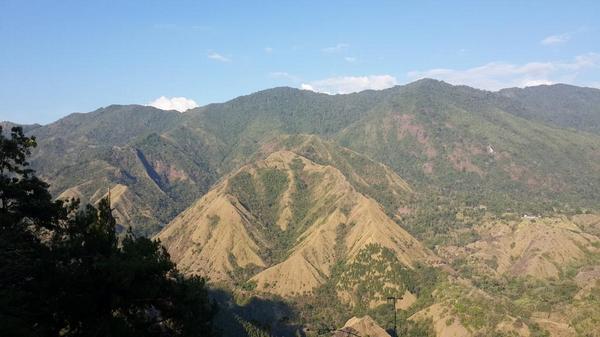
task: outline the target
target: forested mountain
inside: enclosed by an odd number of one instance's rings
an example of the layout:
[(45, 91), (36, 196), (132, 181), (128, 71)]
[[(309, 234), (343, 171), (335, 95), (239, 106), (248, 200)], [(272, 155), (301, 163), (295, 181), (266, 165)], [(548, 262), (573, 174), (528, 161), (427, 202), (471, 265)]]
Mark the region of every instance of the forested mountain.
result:
[[(57, 198), (75, 197), (95, 203), (109, 192), (120, 229), (131, 227), (135, 234), (159, 238), (184, 273), (211, 277), (211, 284), (231, 291), (238, 306), (251, 297), (284, 301), (296, 312), (276, 324), (298, 324), (310, 335), (321, 325), (334, 324), (339, 327), (351, 317), (368, 314), (384, 327), (390, 326), (389, 296), (404, 296), (399, 303), (404, 336), (474, 336), (478, 335), (573, 336), (598, 335), (600, 262), (600, 112), (600, 90), (561, 85), (545, 86), (491, 92), (425, 79), (401, 87), (343, 95), (329, 95), (291, 88), (275, 88), (181, 113), (137, 105), (111, 106), (85, 114), (74, 114), (46, 126), (30, 126), (26, 132), (37, 137), (39, 145), (33, 154), (32, 164)], [(257, 333), (269, 326), (237, 317), (244, 327)]]
[[(211, 144), (206, 145), (202, 134), (188, 130), (183, 123), (183, 115), (174, 111), (165, 111), (150, 107), (133, 105), (129, 106), (111, 106), (86, 114), (73, 114), (49, 125), (31, 131), (39, 140), (39, 150), (34, 153), (32, 161), (40, 176), (51, 183), (50, 189), (55, 195), (63, 197), (77, 197), (85, 201), (95, 202), (107, 194), (109, 187), (113, 193), (119, 223), (133, 226), (137, 232), (146, 235), (154, 234), (161, 224), (165, 223), (186, 207), (190, 201), (205, 193), (216, 179), (215, 162), (219, 161), (217, 155), (211, 156)], [(218, 147), (213, 152), (219, 153)]]
[(600, 133), (600, 90), (595, 88), (588, 88), (562, 84), (556, 84), (554, 85), (546, 85), (522, 88), (513, 88), (500, 90), (499, 94), (509, 98), (520, 103), (522, 106), (515, 106), (510, 111), (517, 115), (530, 119), (547, 123), (551, 125), (596, 133)]
[[(244, 164), (264, 144), (283, 134), (314, 134), (364, 154), (387, 165), (418, 189), (445, 196), (475, 199), (498, 210), (558, 207), (557, 202), (580, 207), (593, 207), (600, 198), (599, 168), (597, 164), (600, 154), (600, 137), (541, 123), (540, 111), (562, 116), (562, 106), (573, 106), (572, 111), (582, 111), (577, 117), (588, 128), (598, 124), (597, 113), (582, 107), (583, 101), (591, 106), (600, 94), (595, 90), (561, 86), (527, 88), (524, 92), (537, 91), (556, 97), (555, 91), (565, 90), (563, 105), (546, 105), (549, 109), (543, 109), (531, 99), (523, 99), (514, 89), (493, 93), (427, 79), (385, 90), (333, 96), (290, 88), (276, 88), (237, 98), (226, 103), (210, 105), (181, 113), (142, 106), (111, 106), (85, 114), (73, 114), (49, 125), (30, 128), (29, 133), (37, 136), (41, 146), (34, 155), (33, 164), (43, 178), (50, 181), (53, 194), (74, 195), (94, 201), (116, 186), (125, 205), (119, 217), (121, 223), (132, 226), (141, 233), (152, 234), (209, 189), (221, 177)], [(588, 100), (568, 93), (577, 89), (592, 97)]]

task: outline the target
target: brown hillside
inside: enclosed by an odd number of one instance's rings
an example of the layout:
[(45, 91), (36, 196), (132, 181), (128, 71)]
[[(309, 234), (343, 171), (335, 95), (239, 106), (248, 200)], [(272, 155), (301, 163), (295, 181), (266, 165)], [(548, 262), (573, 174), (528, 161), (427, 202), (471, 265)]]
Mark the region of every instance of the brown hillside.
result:
[(600, 239), (596, 236), (585, 232), (572, 221), (565, 217), (559, 217), (545, 218), (525, 216), (517, 221), (494, 220), (480, 225), (477, 229), (482, 239), (463, 247), (450, 247), (440, 249), (440, 255), (452, 258), (463, 258), (480, 269), (498, 275), (506, 274), (513, 276), (530, 276), (541, 279), (558, 278), (562, 269), (575, 262), (581, 261), (591, 252), (598, 252), (596, 246)]
[(178, 216), (162, 231), (157, 236), (167, 248), (172, 258), (185, 273), (204, 275), (215, 281), (230, 281), (232, 272), (238, 267), (244, 267), (252, 265), (264, 267), (265, 263), (258, 253), (260, 248), (248, 231), (253, 225), (253, 217), (234, 197), (225, 194), (226, 182), (223, 182), (197, 201), (189, 208)]
[(353, 317), (347, 321), (343, 328), (340, 329), (333, 334), (334, 337), (342, 337), (350, 335), (366, 336), (375, 337), (390, 337), (390, 335), (381, 327), (368, 315), (363, 317)]
[[(242, 168), (229, 176), (175, 219), (157, 236), (165, 245), (176, 263), (186, 272), (205, 275), (216, 281), (243, 281), (235, 278), (248, 275), (258, 291), (284, 295), (292, 295), (305, 293), (324, 283), (330, 275), (332, 265), (339, 259), (349, 261), (368, 245), (377, 244), (393, 251), (400, 262), (410, 269), (416, 262), (427, 258), (431, 255), (419, 242), (386, 215), (382, 207), (373, 199), (357, 191), (342, 172), (333, 166), (318, 164), (291, 151), (281, 150)], [(401, 178), (396, 176), (392, 179), (398, 182), (397, 189), (410, 194)]]

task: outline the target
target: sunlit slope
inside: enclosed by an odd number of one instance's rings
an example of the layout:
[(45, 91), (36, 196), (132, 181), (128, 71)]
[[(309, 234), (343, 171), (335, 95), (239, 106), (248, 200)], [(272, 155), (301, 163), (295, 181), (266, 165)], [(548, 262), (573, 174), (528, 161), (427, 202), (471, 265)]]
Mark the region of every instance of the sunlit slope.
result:
[(342, 144), (390, 166), (414, 186), (440, 191), (444, 195), (455, 194), (465, 199), (476, 199), (482, 203), (500, 208), (526, 208), (532, 204), (569, 202), (591, 206), (599, 197), (598, 162), (600, 154), (600, 138), (595, 135), (555, 128), (513, 115), (505, 109), (506, 98), (492, 93), (430, 80), (423, 80), (399, 88), (382, 101), (367, 114), (337, 134), (336, 139)]
[[(493, 93), (427, 79), (384, 90), (342, 95), (328, 95), (290, 88), (275, 88), (240, 97), (224, 103), (208, 105), (182, 113), (138, 105), (110, 106), (93, 112), (72, 114), (50, 125), (27, 127), (29, 134), (37, 135), (40, 146), (34, 153), (32, 164), (41, 176), (51, 184), (51, 191), (56, 196), (71, 188), (80, 189), (83, 200), (91, 200), (93, 196), (119, 184), (127, 187), (142, 204), (139, 209), (152, 209), (154, 214), (146, 215), (134, 210), (123, 223), (141, 234), (153, 234), (211, 188), (221, 178), (253, 160), (277, 139), (288, 137), (299, 146), (305, 143), (302, 155), (318, 163), (332, 164), (344, 172), (347, 162), (355, 160), (350, 152), (336, 156), (312, 157), (309, 142), (296, 139), (317, 136), (326, 144), (337, 143), (361, 155), (385, 164), (414, 188), (425, 193), (488, 205), (500, 213), (509, 209), (525, 212), (542, 207), (596, 207), (600, 198), (600, 136), (558, 127), (570, 125), (552, 123), (536, 117), (541, 113), (534, 101), (505, 93)], [(538, 87), (545, 98), (550, 92), (565, 101), (563, 105), (543, 105), (550, 115), (560, 114), (562, 107), (568, 106), (570, 115), (595, 128), (594, 112), (581, 105), (581, 97), (568, 94), (573, 87)], [(385, 188), (386, 181), (380, 180), (375, 183), (367, 182), (358, 190)], [(391, 203), (380, 198), (379, 202), (391, 213)], [(597, 91), (587, 90), (586, 95), (597, 95)]]
[[(412, 268), (414, 264), (431, 258), (430, 253), (399, 225), (387, 216), (382, 206), (373, 199), (359, 192), (340, 170), (332, 166), (318, 164), (292, 151), (279, 150), (270, 154), (264, 159), (245, 166), (229, 176), (168, 225), (158, 236), (182, 269), (189, 272), (207, 275), (213, 280), (241, 284), (247, 283), (258, 291), (284, 295), (297, 295), (310, 292), (328, 279), (334, 264), (341, 261), (348, 263), (357, 257), (364, 249), (376, 245), (393, 252), (394, 259), (407, 268)], [(396, 189), (406, 195), (413, 193), (401, 178), (394, 175), (392, 179), (397, 183)], [(383, 166), (378, 173), (389, 173)]]

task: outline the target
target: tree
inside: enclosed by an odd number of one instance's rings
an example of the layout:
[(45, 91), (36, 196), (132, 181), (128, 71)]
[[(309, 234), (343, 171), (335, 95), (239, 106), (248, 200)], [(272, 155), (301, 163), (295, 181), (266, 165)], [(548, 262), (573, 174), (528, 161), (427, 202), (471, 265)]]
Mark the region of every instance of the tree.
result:
[(77, 200), (67, 202), (53, 201), (45, 183), (35, 177), (26, 160), (31, 148), (36, 146), (35, 138), (25, 136), (20, 128), (12, 128), (11, 138), (5, 138), (0, 130), (0, 246), (0, 336), (213, 336), (212, 320), (217, 308), (209, 300), (204, 279), (198, 277), (186, 278), (178, 272), (165, 249), (157, 241), (136, 237), (129, 231), (120, 243), (115, 231), (115, 223), (108, 199), (102, 199), (96, 207), (89, 205), (80, 208)]
[(39, 236), (41, 231), (52, 231), (56, 223), (67, 216), (61, 202), (54, 202), (47, 190), (48, 185), (35, 177), (26, 159), (31, 149), (36, 146), (35, 138), (25, 137), (21, 128), (13, 128), (9, 139), (4, 136), (0, 126), (0, 296), (0, 326), (2, 335), (34, 335), (34, 330), (41, 333), (47, 331), (49, 322), (41, 317), (51, 317), (50, 306), (43, 290), (45, 276), (51, 263), (48, 259), (50, 251), (46, 245), (42, 244)]

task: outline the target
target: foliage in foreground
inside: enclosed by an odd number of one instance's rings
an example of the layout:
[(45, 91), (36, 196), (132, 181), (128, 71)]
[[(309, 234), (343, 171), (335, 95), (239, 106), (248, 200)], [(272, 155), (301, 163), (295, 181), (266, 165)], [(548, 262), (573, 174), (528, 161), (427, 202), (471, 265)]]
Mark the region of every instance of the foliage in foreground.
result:
[(38, 179), (28, 166), (27, 157), (36, 145), (35, 138), (25, 137), (21, 128), (13, 128), (9, 139), (0, 132), (0, 336), (213, 336), (212, 320), (217, 308), (209, 300), (204, 280), (196, 277), (184, 278), (177, 270), (160, 243), (128, 233), (122, 242), (118, 241), (108, 198), (101, 200), (97, 207), (90, 205), (81, 208), (75, 200), (69, 202), (53, 201), (46, 183)]

